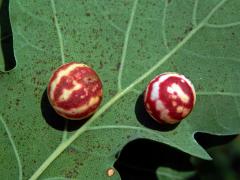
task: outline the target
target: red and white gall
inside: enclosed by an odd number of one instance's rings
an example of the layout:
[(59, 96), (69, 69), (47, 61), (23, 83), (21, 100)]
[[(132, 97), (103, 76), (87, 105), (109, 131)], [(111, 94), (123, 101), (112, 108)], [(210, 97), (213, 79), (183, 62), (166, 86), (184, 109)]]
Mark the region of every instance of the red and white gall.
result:
[(164, 73), (157, 76), (152, 80), (151, 80), (146, 89), (144, 95), (144, 102), (146, 110), (153, 119), (160, 123), (164, 123), (173, 124), (180, 122), (184, 118), (191, 112), (195, 104), (196, 99), (196, 95), (194, 87), (190, 81), (183, 75), (175, 73), (170, 72), (168, 73)]
[(57, 113), (62, 116), (68, 119), (75, 120), (80, 120), (88, 117), (94, 113), (100, 105), (102, 98), (102, 84), (100, 79), (94, 70), (88, 66), (84, 64), (72, 62), (71, 63), (67, 63), (61, 66), (56, 70), (54, 72), (50, 79), (47, 90), (48, 98), (52, 106)]

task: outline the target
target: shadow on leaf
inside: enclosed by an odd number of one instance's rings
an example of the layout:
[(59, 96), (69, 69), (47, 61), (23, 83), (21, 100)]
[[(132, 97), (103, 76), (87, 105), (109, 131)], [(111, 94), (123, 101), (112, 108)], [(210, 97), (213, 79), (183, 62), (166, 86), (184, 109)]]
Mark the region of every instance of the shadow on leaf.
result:
[(208, 134), (206, 133), (201, 133), (199, 132), (195, 134), (194, 137), (199, 144), (204, 148), (208, 148), (212, 147), (226, 144), (230, 142), (238, 136), (236, 135), (220, 136)]
[[(157, 176), (156, 171), (158, 167), (165, 167), (170, 168), (174, 170), (182, 172), (195, 171), (198, 173), (194, 176), (189, 179), (200, 179), (199, 173), (200, 169), (192, 163), (192, 158), (197, 159), (202, 162), (210, 162), (208, 161), (199, 159), (170, 146), (150, 140), (144, 139), (138, 139), (128, 143), (117, 156), (117, 160), (114, 165), (123, 180), (128, 180), (135, 179), (142, 180), (140, 179), (157, 180)], [(197, 133), (195, 136), (196, 140), (205, 148), (221, 145), (231, 142), (236, 136), (220, 136), (212, 135), (204, 133)]]
[(177, 124), (172, 125), (170, 124), (162, 124), (158, 123), (149, 115), (145, 109), (144, 102), (144, 97), (143, 92), (138, 98), (135, 107), (135, 111), (136, 117), (139, 122), (146, 127), (154, 130), (163, 131), (169, 131), (174, 129), (179, 125)]
[(11, 26), (10, 22), (9, 13), (9, 0), (3, 0), (2, 4), (0, 8), (0, 29), (1, 27), (0, 35), (1, 45), (3, 56), (5, 68), (3, 69), (6, 71), (8, 71), (12, 69), (16, 66), (13, 49), (13, 42)]
[[(206, 148), (210, 148), (208, 151), (210, 155), (213, 159), (212, 161), (209, 161), (193, 157), (191, 161), (192, 161), (196, 170), (196, 174), (191, 178), (191, 180), (210, 179), (217, 179), (222, 180), (226, 178), (228, 174), (223, 171), (226, 170), (234, 175), (234, 169), (234, 167), (230, 168), (230, 164), (234, 162), (233, 158), (235, 161), (236, 157), (231, 157), (227, 152), (228, 150), (233, 151), (229, 149), (230, 147), (228, 143), (232, 142), (237, 136), (236, 135), (222, 136), (211, 135), (206, 133), (195, 133), (195, 138), (202, 147)], [(235, 172), (239, 172), (237, 169), (237, 171)], [(232, 152), (231, 155), (233, 155)]]
[[(49, 125), (55, 129), (60, 130), (62, 131), (66, 129), (66, 130), (70, 132), (79, 129), (86, 121), (90, 118), (88, 118), (81, 120), (69, 120), (57, 114), (53, 108), (52, 107), (48, 99), (47, 94), (47, 90), (45, 90), (42, 96), (41, 104), (41, 108), (42, 114), (45, 120)], [(66, 126), (67, 124), (67, 128)]]
[(118, 159), (115, 163), (115, 168), (119, 171), (120, 175), (123, 180), (137, 179), (139, 180), (141, 179), (156, 180), (158, 179), (156, 173), (157, 167), (168, 167), (178, 171), (188, 171), (193, 170), (193, 166), (190, 162), (190, 155), (182, 152), (181, 151), (166, 145), (160, 143), (145, 139), (137, 139), (127, 144), (122, 150)]

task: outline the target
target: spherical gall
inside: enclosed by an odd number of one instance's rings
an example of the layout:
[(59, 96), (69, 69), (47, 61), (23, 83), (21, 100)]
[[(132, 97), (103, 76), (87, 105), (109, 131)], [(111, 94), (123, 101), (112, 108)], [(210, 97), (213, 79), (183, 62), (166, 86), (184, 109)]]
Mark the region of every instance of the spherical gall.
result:
[(86, 118), (93, 114), (97, 109), (101, 103), (102, 95), (102, 85), (101, 81), (95, 71), (91, 68), (84, 64), (72, 62), (71, 63), (67, 63), (61, 66), (55, 71), (50, 79), (47, 90), (48, 98), (52, 106), (57, 113), (62, 116), (68, 119), (74, 120), (78, 120)]
[(195, 104), (196, 99), (196, 95), (195, 90), (192, 84), (189, 79), (182, 75), (170, 72), (172, 73), (164, 73), (157, 76), (152, 80), (151, 80), (146, 89), (144, 95), (144, 102), (146, 110), (153, 119), (160, 123), (165, 123), (174, 124), (179, 122), (188, 115), (192, 110)]

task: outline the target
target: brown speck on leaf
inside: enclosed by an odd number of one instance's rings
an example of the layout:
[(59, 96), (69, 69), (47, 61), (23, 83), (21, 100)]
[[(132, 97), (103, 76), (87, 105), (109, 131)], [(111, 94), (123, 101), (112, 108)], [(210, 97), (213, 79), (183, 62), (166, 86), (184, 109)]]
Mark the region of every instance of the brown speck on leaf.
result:
[(190, 26), (185, 29), (184, 34), (188, 34), (191, 30), (192, 32), (193, 27), (191, 24)]
[(16, 99), (16, 106), (18, 106), (20, 101), (19, 99)]
[(109, 95), (113, 96), (116, 95), (117, 92), (113, 90), (110, 90), (108, 91)]
[(115, 170), (113, 168), (109, 168), (108, 170), (107, 168), (107, 176), (110, 177), (114, 175), (115, 174)]
[(53, 23), (55, 23), (55, 17), (54, 16), (51, 18)]
[(103, 64), (101, 60), (100, 61), (100, 69), (102, 69), (104, 65)]
[(121, 63), (118, 63), (117, 66), (117, 70), (119, 70), (121, 65)]

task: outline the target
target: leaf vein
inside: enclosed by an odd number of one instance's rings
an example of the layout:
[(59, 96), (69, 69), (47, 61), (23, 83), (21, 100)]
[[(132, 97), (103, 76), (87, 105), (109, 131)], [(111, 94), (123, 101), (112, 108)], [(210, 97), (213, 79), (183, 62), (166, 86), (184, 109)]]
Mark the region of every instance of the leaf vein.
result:
[(168, 42), (166, 34), (166, 20), (167, 12), (168, 4), (167, 0), (165, 0), (164, 8), (163, 11), (162, 26), (162, 33), (164, 45), (166, 47), (167, 53), (169, 51)]
[(230, 57), (216, 56), (209, 56), (203, 55), (188, 49), (182, 49), (182, 51), (191, 55), (202, 58), (217, 59), (228, 59), (234, 62), (236, 62), (240, 63), (240, 59), (238, 58)]
[(197, 25), (197, 12), (199, 0), (195, 0), (194, 5), (192, 19), (193, 28), (194, 27), (198, 26)]
[(51, 5), (53, 13), (53, 17), (55, 26), (57, 32), (60, 48), (60, 49), (62, 64), (66, 63), (65, 62), (65, 58), (64, 51), (63, 40), (61, 31), (57, 16), (56, 6), (55, 5), (55, 1), (53, 0), (51, 0)]
[(152, 130), (148, 130), (150, 129), (140, 127), (125, 125), (107, 125), (103, 126), (93, 126), (88, 128), (87, 131), (97, 130), (108, 129), (130, 129), (142, 131), (146, 131), (150, 133), (156, 134), (158, 132), (156, 132)]
[(122, 33), (124, 33), (124, 30), (113, 22), (109, 17), (108, 19), (107, 13), (103, 12), (104, 11), (100, 10), (100, 8), (96, 0), (94, 1), (97, 9), (99, 9), (100, 12), (103, 17), (108, 21), (111, 26), (112, 26), (117, 30)]
[(68, 126), (68, 121), (66, 121), (64, 127), (64, 131), (62, 137), (62, 141), (60, 142), (65, 142), (63, 141), (67, 140), (68, 132), (67, 130)]
[(30, 12), (30, 10), (26, 9), (20, 2), (19, 0), (16, 0), (16, 2), (20, 8), (22, 12), (23, 12), (29, 16), (37, 20), (42, 22), (49, 23), (49, 21), (45, 19), (41, 18)]
[(209, 22), (208, 21), (216, 11), (228, 1), (229, 0), (223, 0), (215, 6), (206, 17), (203, 21), (203, 22), (205, 25)]
[(236, 97), (240, 97), (240, 93), (226, 92), (203, 92), (199, 91), (198, 93), (197, 91), (197, 95), (202, 96), (229, 96)]
[(132, 27), (135, 14), (137, 6), (138, 0), (135, 0), (133, 4), (133, 5), (130, 17), (128, 24), (127, 29), (125, 33), (124, 46), (123, 44), (122, 53), (121, 61), (120, 65), (118, 77), (118, 91), (120, 92), (122, 89), (122, 75), (125, 61), (126, 57), (128, 44), (129, 42), (129, 38), (130, 32)]
[(17, 160), (18, 166), (19, 176), (19, 180), (22, 180), (22, 173), (23, 175), (22, 169), (22, 165), (19, 154), (18, 155), (18, 151), (17, 149), (11, 133), (6, 123), (1, 115), (0, 116), (0, 120), (4, 127), (6, 131), (11, 144), (15, 155)]
[(19, 30), (15, 33), (18, 35), (22, 38), (26, 45), (27, 45), (35, 49), (40, 51), (44, 51), (45, 50), (31, 43), (23, 34), (23, 32), (22, 34)]
[(215, 28), (228, 28), (238, 26), (240, 25), (240, 21), (236, 22), (234, 22), (226, 24), (216, 24), (206, 23), (206, 27)]

